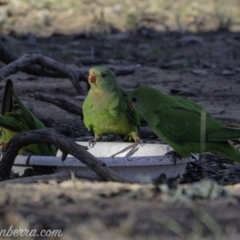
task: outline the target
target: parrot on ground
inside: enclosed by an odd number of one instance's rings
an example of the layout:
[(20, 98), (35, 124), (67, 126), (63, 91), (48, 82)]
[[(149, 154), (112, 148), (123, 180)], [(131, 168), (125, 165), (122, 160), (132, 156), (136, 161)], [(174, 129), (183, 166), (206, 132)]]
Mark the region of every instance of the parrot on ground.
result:
[[(24, 106), (24, 105), (18, 97), (13, 90), (13, 83), (9, 78), (6, 82), (6, 84), (3, 96), (1, 109), (0, 124), (1, 130), (0, 145), (2, 146), (2, 150), (4, 151), (8, 142), (17, 134), (23, 132), (31, 130), (35, 130), (45, 128), (44, 124), (37, 119), (31, 112), (28, 108)], [(29, 154), (49, 156), (55, 156), (57, 151), (54, 145), (47, 144), (32, 144), (25, 147), (19, 151), (18, 155), (25, 155)], [(16, 103), (13, 103), (15, 99)]]
[(138, 129), (140, 126), (140, 116), (135, 110), (131, 109), (129, 105), (128, 94), (121, 89), (117, 84), (114, 72), (106, 68), (102, 67), (94, 67), (89, 70), (89, 74), (88, 81), (90, 85), (90, 89), (85, 99), (82, 107), (83, 111), (83, 119), (85, 127), (90, 131), (94, 132), (95, 138), (89, 141), (89, 146), (94, 143), (104, 135), (112, 134), (119, 135), (122, 139), (129, 140), (133, 140), (137, 143), (142, 143), (138, 133)]
[(173, 148), (177, 156), (182, 157), (187, 157), (194, 153), (211, 152), (211, 153), (225, 157), (234, 161), (240, 162), (240, 153), (229, 141), (239, 140), (240, 136), (240, 129), (226, 127), (223, 123), (213, 118), (209, 113), (205, 111), (203, 107), (191, 100), (174, 97), (163, 93), (151, 87), (140, 87), (132, 92), (129, 96), (129, 99), (133, 108), (139, 112), (148, 123), (153, 130), (159, 137)]

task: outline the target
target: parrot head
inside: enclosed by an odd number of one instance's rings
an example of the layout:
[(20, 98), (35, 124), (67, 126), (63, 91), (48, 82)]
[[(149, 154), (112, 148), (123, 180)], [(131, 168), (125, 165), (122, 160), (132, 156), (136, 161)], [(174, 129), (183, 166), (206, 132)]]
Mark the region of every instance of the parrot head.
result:
[[(152, 107), (152, 99), (154, 99), (159, 93), (159, 91), (155, 89), (148, 87), (140, 87), (132, 92), (129, 96), (130, 103), (130, 107), (136, 110), (141, 114), (143, 115), (147, 112), (151, 111)], [(151, 95), (151, 99), (150, 97)]]
[(104, 88), (102, 89), (107, 88), (115, 87), (116, 85), (116, 81), (114, 72), (106, 68), (102, 67), (94, 67), (89, 70), (89, 72), (88, 81), (92, 89), (93, 88), (99, 88), (97, 89)]

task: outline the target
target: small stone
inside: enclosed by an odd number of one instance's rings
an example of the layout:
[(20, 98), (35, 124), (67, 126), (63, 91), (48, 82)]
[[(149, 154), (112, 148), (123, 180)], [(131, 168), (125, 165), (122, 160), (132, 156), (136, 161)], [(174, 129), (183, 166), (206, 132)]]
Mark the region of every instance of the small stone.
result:
[(191, 72), (192, 73), (196, 75), (202, 76), (206, 76), (208, 73), (208, 71), (203, 69), (192, 69)]
[(223, 70), (221, 73), (222, 75), (227, 76), (233, 76), (235, 73), (233, 71), (227, 70)]
[(203, 43), (203, 39), (202, 37), (194, 36), (185, 36), (181, 38), (177, 43), (178, 47), (180, 44), (180, 46), (184, 46), (188, 44), (201, 44)]

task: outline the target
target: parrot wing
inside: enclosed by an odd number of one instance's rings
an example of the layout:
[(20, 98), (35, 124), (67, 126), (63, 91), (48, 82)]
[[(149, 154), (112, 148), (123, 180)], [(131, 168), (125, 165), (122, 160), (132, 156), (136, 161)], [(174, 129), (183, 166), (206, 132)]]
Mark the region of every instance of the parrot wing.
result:
[(83, 114), (83, 121), (85, 126), (88, 130), (89, 131), (93, 131), (93, 127), (90, 119), (89, 118), (89, 114), (87, 114), (90, 108), (91, 109), (93, 105), (93, 104), (88, 97), (89, 96), (87, 96), (84, 101), (82, 106)]
[[(13, 89), (13, 84), (12, 80), (8, 79), (6, 83), (6, 86), (4, 92), (1, 109), (0, 126), (4, 127), (17, 132), (21, 132), (23, 131), (40, 129), (44, 127), (45, 127), (31, 112), (22, 102), (14, 92)], [(17, 105), (14, 106), (13, 100), (13, 96), (17, 104)]]
[(13, 110), (10, 112), (5, 113), (3, 116), (0, 116), (0, 126), (3, 128), (9, 129), (9, 130), (17, 132), (20, 132), (29, 130), (28, 126), (27, 125), (25, 120), (21, 117), (21, 113), (20, 112), (16, 110)]
[(199, 142), (202, 140), (200, 130), (201, 132), (201, 114), (204, 113), (206, 114), (205, 120), (203, 120), (203, 124), (205, 124), (206, 137), (205, 140), (209, 142), (208, 136), (215, 132), (224, 128), (224, 125), (220, 122), (211, 117), (209, 113), (208, 113), (203, 110), (195, 109), (189, 109), (181, 107), (171, 107), (165, 109), (162, 111), (155, 111), (156, 116), (158, 120), (154, 127), (157, 133), (162, 134), (166, 137), (173, 141), (178, 142)]
[[(31, 112), (21, 101), (18, 97), (13, 90), (13, 84), (11, 80), (7, 80), (7, 81), (2, 102), (1, 112), (0, 121), (0, 126), (9, 130), (17, 132), (23, 132), (31, 130), (41, 129), (45, 127), (43, 123), (38, 120)], [(57, 150), (56, 150), (55, 146), (48, 144), (35, 144), (27, 146), (26, 149), (33, 153), (40, 155), (55, 155)], [(17, 106), (14, 106), (13, 101), (13, 96), (17, 104)]]
[(120, 88), (120, 95), (121, 93), (123, 97), (123, 101), (120, 101), (121, 106), (122, 108), (125, 112), (130, 121), (139, 128), (140, 128), (140, 116), (137, 111), (131, 108), (130, 106), (130, 102), (128, 96), (128, 94)]
[(7, 129), (9, 129), (16, 132), (20, 132), (24, 130), (28, 130), (28, 129), (25, 122), (21, 117), (21, 112), (16, 110), (18, 109), (14, 106), (13, 101), (13, 94), (12, 96), (13, 90), (13, 84), (12, 80), (8, 79), (6, 82), (6, 85), (4, 91), (1, 108), (0, 125), (1, 126)]
[(13, 94), (14, 98), (19, 106), (19, 109), (20, 107), (22, 117), (24, 118), (28, 126), (29, 130), (33, 130), (45, 128), (44, 124), (37, 119), (31, 112), (22, 102), (15, 93), (13, 90)]
[[(28, 127), (27, 131), (28, 130), (35, 130), (45, 128), (45, 125), (36, 118), (31, 112), (21, 101), (18, 97), (13, 90), (13, 95), (20, 108), (22, 117), (25, 121)], [(56, 155), (57, 150), (55, 146), (45, 143), (47, 144), (37, 144), (33, 146), (33, 153), (37, 151), (37, 148), (40, 152), (40, 155)]]

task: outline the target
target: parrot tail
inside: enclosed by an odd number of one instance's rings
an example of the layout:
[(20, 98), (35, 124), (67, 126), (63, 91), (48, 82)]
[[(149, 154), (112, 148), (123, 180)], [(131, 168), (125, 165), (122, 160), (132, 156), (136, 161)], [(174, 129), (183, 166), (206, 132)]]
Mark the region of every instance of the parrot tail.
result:
[(217, 131), (211, 133), (207, 135), (207, 141), (210, 142), (224, 142), (230, 140), (239, 140), (240, 138), (240, 129), (235, 128), (231, 128), (225, 127)]
[(207, 149), (208, 151), (213, 153), (227, 158), (237, 162), (240, 162), (240, 151), (239, 151), (232, 145), (228, 142), (220, 142), (216, 143), (206, 143)]
[(6, 82), (6, 86), (5, 87), (3, 96), (2, 100), (1, 111), (1, 115), (3, 115), (7, 112), (10, 112), (13, 108), (13, 95), (12, 97), (13, 89), (13, 84), (12, 80), (8, 79)]

